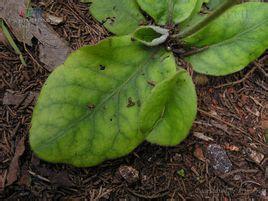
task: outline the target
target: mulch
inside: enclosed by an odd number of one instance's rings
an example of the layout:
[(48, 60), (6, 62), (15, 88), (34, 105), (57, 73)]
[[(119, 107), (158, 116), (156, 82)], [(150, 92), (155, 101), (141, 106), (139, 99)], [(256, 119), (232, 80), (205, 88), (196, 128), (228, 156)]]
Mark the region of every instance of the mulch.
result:
[[(144, 143), (127, 156), (116, 160), (106, 162), (96, 167), (90, 168), (75, 168), (67, 165), (55, 164), (50, 164), (40, 160), (33, 155), (29, 147), (28, 138), (31, 117), (34, 105), (43, 84), (50, 73), (45, 69), (43, 64), (38, 60), (38, 42), (22, 53), (28, 65), (24, 67), (15, 53), (5, 46), (0, 45), (0, 176), (0, 200), (146, 200), (150, 199), (161, 200), (173, 199), (178, 200), (247, 200), (251, 199), (260, 200), (267, 198), (267, 184), (268, 146), (265, 140), (263, 122), (267, 117), (268, 105), (268, 84), (267, 79), (268, 51), (259, 59), (251, 64), (243, 71), (230, 76), (222, 77), (205, 77), (191, 72), (196, 83), (199, 99), (199, 112), (189, 137), (182, 143), (175, 147), (162, 147)], [(60, 1), (42, 0), (35, 2), (35, 6), (40, 7), (46, 12), (56, 16), (62, 16), (66, 19), (63, 24), (51, 27), (68, 42), (73, 51), (86, 44), (95, 44), (109, 35), (107, 31), (89, 15), (87, 6), (74, 0)], [(219, 146), (231, 169), (227, 172), (217, 171), (212, 163), (213, 159), (208, 149)], [(17, 43), (22, 51), (24, 49), (22, 44)], [(200, 136), (210, 137), (202, 140)]]

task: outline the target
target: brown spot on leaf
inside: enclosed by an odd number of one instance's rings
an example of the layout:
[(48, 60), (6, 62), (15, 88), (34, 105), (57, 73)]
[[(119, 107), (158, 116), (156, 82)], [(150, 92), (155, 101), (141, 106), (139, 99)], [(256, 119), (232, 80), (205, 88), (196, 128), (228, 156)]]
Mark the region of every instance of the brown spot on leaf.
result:
[(151, 80), (147, 80), (147, 82), (150, 86), (155, 87), (156, 83), (156, 82)]
[(129, 96), (128, 101), (127, 107), (131, 107), (135, 106), (135, 102), (133, 101), (131, 97), (130, 98)]
[(88, 109), (91, 110), (95, 109), (96, 105), (95, 107), (95, 104), (89, 103), (88, 105)]

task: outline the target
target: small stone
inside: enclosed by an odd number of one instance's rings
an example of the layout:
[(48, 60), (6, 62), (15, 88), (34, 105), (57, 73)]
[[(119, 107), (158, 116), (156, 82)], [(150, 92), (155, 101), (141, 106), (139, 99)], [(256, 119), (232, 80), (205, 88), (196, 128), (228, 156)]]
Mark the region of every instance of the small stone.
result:
[(210, 144), (207, 149), (207, 155), (210, 161), (210, 165), (212, 166), (216, 173), (220, 174), (221, 173), (226, 173), (230, 172), (232, 168), (232, 164), (230, 160), (227, 155), (226, 151), (219, 145), (215, 144)]
[[(250, 148), (247, 148), (246, 150), (249, 157), (254, 161), (259, 164), (261, 163), (264, 158), (264, 155), (261, 153), (257, 152), (254, 150)], [(251, 146), (256, 148), (258, 147), (254, 144), (250, 144)]]
[(122, 178), (123, 178), (130, 184), (137, 182), (139, 178), (139, 171), (138, 171), (132, 167), (130, 166), (120, 166), (119, 169), (119, 173)]

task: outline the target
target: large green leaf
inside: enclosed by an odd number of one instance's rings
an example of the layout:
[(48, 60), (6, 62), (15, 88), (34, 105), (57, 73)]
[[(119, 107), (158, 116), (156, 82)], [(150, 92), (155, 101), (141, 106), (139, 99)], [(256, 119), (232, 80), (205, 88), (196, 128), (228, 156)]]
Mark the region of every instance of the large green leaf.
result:
[(140, 110), (146, 98), (154, 86), (157, 85), (167, 78), (175, 74), (176, 70), (176, 65), (172, 54), (165, 51), (164, 48), (148, 48), (138, 42), (132, 41), (130, 36), (108, 38), (95, 46), (87, 46), (80, 49), (71, 55), (63, 65), (59, 67), (51, 74), (42, 90), (37, 104), (34, 111), (30, 133), (30, 143), (33, 150), (39, 157), (48, 161), (53, 162), (69, 163), (78, 166), (93, 166), (98, 164), (105, 160), (119, 157), (127, 154), (143, 141), (147, 137), (139, 130), (139, 116)]
[(169, 79), (168, 79), (157, 86), (152, 91), (148, 98), (145, 102), (142, 109), (141, 118), (141, 130), (149, 130), (153, 122), (155, 122), (154, 126), (151, 130), (150, 134), (147, 138), (147, 141), (157, 144), (167, 146), (173, 146), (179, 144), (188, 134), (194, 120), (196, 116), (197, 110), (197, 99), (194, 85), (191, 78), (185, 70), (181, 70), (176, 74)]
[(268, 48), (268, 3), (261, 3), (246, 3), (235, 6), (228, 10), (222, 15), (205, 27), (196, 33), (184, 39), (185, 42), (189, 45), (193, 45), (199, 47), (207, 47), (209, 48), (195, 55), (189, 57), (188, 60), (196, 71), (201, 73), (213, 75), (225, 75), (236, 72), (242, 69), (259, 56)]
[(90, 11), (91, 13), (98, 21), (103, 22), (104, 26), (111, 32), (117, 35), (126, 35), (131, 33), (136, 29), (137, 29), (140, 24), (144, 24), (146, 21), (143, 15), (142, 15), (136, 2), (136, 0), (82, 0), (82, 2), (92, 2), (92, 5), (90, 7)]
[(171, 22), (177, 24), (184, 21), (185, 20), (190, 16), (195, 8), (196, 4), (198, 0), (137, 0), (137, 1), (141, 8), (143, 10), (151, 16), (155, 21), (158, 25), (166, 25), (171, 19)]

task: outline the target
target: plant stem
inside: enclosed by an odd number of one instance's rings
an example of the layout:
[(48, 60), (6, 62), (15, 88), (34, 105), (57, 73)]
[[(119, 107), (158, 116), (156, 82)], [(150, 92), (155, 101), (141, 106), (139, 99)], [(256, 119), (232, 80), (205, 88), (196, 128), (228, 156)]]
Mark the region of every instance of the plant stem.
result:
[(168, 24), (171, 25), (173, 21), (174, 9), (174, 4), (173, 0), (168, 0)]
[(225, 2), (218, 8), (213, 12), (210, 14), (200, 22), (197, 24), (195, 24), (187, 29), (179, 33), (172, 36), (170, 37), (175, 38), (184, 38), (191, 35), (195, 33), (207, 25), (212, 21), (218, 17), (222, 14), (228, 9), (235, 5), (240, 3), (242, 1), (238, 0), (228, 0)]

